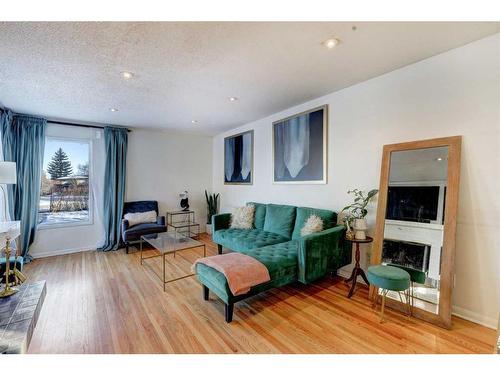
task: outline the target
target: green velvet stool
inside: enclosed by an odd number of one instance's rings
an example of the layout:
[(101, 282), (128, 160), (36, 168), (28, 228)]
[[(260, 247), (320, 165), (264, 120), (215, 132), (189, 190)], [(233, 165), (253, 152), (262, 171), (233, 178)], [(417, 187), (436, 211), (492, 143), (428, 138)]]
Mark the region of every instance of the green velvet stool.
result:
[[(382, 322), (384, 318), (385, 299), (388, 291), (394, 291), (398, 292), (401, 302), (406, 304), (408, 307), (408, 313), (410, 313), (409, 297), (410, 277), (408, 272), (398, 267), (382, 265), (377, 265), (368, 267), (367, 277), (370, 283), (379, 288), (382, 289), (382, 300), (380, 322)], [(406, 302), (403, 302), (401, 292), (405, 292), (405, 298)], [(379, 298), (379, 294), (378, 292), (375, 301), (375, 308)]]
[(396, 267), (401, 269), (407, 272), (410, 276), (410, 293), (411, 305), (410, 314), (411, 316), (413, 310), (414, 304), (414, 283), (425, 284), (426, 279), (426, 275), (423, 271), (412, 268), (394, 264), (386, 264), (389, 266)]

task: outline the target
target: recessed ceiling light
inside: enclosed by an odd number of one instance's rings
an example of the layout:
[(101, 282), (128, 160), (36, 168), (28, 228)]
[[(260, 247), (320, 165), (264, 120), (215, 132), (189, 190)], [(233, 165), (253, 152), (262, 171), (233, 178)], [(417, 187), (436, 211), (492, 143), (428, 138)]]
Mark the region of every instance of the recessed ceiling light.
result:
[(196, 120), (192, 120), (191, 123), (196, 124), (199, 122)]
[(238, 100), (240, 100), (236, 97), (229, 97), (229, 99), (228, 97), (229, 101), (234, 102)]
[(340, 41), (338, 39), (334, 38), (331, 38), (326, 40), (322, 43), (326, 48), (331, 49), (332, 49), (339, 44)]
[(130, 72), (126, 71), (124, 71), (120, 73), (122, 77), (122, 78), (127, 80), (133, 78), (134, 76), (134, 74)]
[(118, 109), (114, 108), (113, 108), (108, 109), (112, 112), (118, 112)]
[(439, 161), (438, 162), (443, 160), (443, 158), (439, 157), (435, 159), (435, 161)]

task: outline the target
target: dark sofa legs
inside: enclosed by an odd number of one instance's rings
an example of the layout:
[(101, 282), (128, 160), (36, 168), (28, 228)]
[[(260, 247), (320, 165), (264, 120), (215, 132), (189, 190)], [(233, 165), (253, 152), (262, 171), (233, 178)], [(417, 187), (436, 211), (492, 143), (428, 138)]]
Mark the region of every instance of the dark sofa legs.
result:
[(223, 246), (219, 244), (217, 245), (218, 247), (218, 254), (222, 254), (223, 248)]
[(210, 300), (209, 299), (209, 288), (207, 286), (203, 285), (202, 284), (203, 288), (203, 299), (206, 301)]
[(130, 253), (129, 252), (129, 244), (127, 241), (126, 246), (126, 254)]
[(230, 304), (225, 304), (225, 319), (227, 323), (230, 323), (232, 320), (233, 314), (233, 310), (234, 304), (232, 303)]
[[(229, 304), (225, 304), (225, 321), (229, 324), (232, 320), (233, 315), (234, 305), (233, 303)], [(209, 299), (209, 288), (206, 286), (202, 284), (203, 295), (203, 299), (206, 301), (210, 300)]]

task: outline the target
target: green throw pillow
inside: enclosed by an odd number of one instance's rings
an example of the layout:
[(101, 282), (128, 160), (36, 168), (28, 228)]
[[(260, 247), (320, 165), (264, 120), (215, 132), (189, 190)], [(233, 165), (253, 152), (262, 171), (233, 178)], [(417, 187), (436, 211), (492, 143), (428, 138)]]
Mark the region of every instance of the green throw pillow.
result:
[(295, 206), (282, 205), (268, 204), (266, 210), (265, 220), (263, 229), (268, 232), (276, 233), (283, 236), (287, 238), (291, 238), (292, 231), (294, 226), (296, 210)]

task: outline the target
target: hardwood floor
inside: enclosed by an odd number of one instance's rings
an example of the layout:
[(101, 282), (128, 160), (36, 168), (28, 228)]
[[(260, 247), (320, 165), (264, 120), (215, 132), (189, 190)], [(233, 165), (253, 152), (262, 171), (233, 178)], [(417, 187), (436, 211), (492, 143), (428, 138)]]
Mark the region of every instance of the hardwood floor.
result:
[[(235, 305), (234, 320), (229, 324), (224, 323), (224, 304), (211, 293), (209, 301), (203, 301), (201, 287), (194, 277), (168, 284), (165, 293), (158, 278), (147, 268), (140, 266), (138, 253), (126, 255), (124, 250), (106, 253), (85, 252), (36, 260), (25, 267), (29, 280), (47, 280), (47, 296), (29, 349), (29, 353), (492, 353), (496, 331), (453, 317), (453, 330), (445, 330), (387, 309), (387, 322), (380, 324), (378, 314), (370, 306), (367, 289), (359, 289), (351, 299), (346, 298), (348, 287), (339, 279), (326, 278), (313, 285), (296, 284), (267, 292)], [(178, 266), (169, 267), (168, 271), (189, 271), (189, 264), (177, 256), (175, 261)], [(207, 235), (201, 238), (207, 245), (208, 254), (216, 254), (216, 248)], [(193, 260), (200, 251), (193, 250), (183, 255)]]

